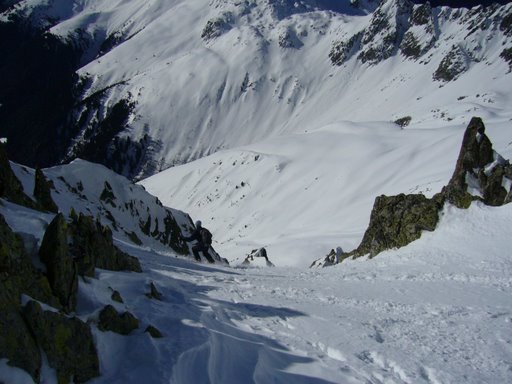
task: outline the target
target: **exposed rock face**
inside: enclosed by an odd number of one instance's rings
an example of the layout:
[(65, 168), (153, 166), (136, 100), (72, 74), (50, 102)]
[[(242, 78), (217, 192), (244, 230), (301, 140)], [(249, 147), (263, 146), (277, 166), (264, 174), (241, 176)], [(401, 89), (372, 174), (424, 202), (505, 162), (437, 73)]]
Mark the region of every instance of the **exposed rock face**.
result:
[(102, 331), (110, 331), (124, 335), (127, 335), (139, 327), (139, 323), (138, 319), (134, 317), (131, 313), (127, 312), (120, 314), (116, 311), (114, 307), (110, 305), (106, 305), (100, 313), (99, 318), (98, 328)]
[(456, 46), (452, 46), (452, 49), (446, 55), (442, 60), (433, 75), (433, 79), (446, 82), (451, 81), (457, 78), (457, 77), (468, 69), (468, 62), (469, 60), (467, 55), (461, 47)]
[(94, 276), (94, 271), (95, 267), (116, 271), (126, 270), (128, 271), (141, 272), (142, 270), (138, 259), (121, 251), (113, 245), (112, 233), (108, 227), (105, 227), (91, 217), (80, 214), (74, 218), (69, 226), (72, 239), (71, 250), (78, 266), (78, 270), (81, 275)]
[(62, 214), (58, 214), (52, 221), (48, 227), (43, 239), (39, 253), (41, 260), (46, 265), (47, 271), (47, 276), (54, 294), (59, 300), (62, 306), (68, 311), (73, 311), (76, 306), (77, 298), (76, 298), (78, 287), (78, 270), (75, 262), (69, 252), (67, 223)]
[(435, 228), (439, 219), (438, 212), (442, 206), (443, 201), (442, 198), (429, 199), (421, 194), (408, 195), (400, 194), (400, 195), (388, 197), (383, 195), (376, 198), (373, 209), (371, 214), (370, 223), (358, 248), (354, 251), (353, 255), (360, 256), (367, 254), (374, 256), (384, 250), (402, 247), (419, 238), (423, 230), (433, 231)]
[(201, 38), (205, 41), (209, 41), (218, 37), (227, 32), (232, 28), (231, 24), (233, 16), (230, 12), (226, 12), (218, 17), (214, 19), (208, 20), (206, 24), (201, 33)]
[(53, 295), (48, 280), (42, 273), (34, 268), (30, 259), (27, 255), (24, 249), (23, 243), (20, 237), (12, 231), (5, 221), (2, 215), (0, 215), (0, 278), (6, 288), (12, 296), (17, 298), (13, 300), (18, 303), (20, 295), (24, 293), (36, 299), (47, 303), (55, 307), (60, 308), (59, 302)]
[(351, 58), (355, 53), (361, 43), (362, 35), (362, 31), (352, 36), (349, 40), (345, 41), (338, 41), (334, 43), (329, 54), (329, 58), (334, 65), (341, 65)]
[(480, 118), (474, 117), (466, 129), (461, 148), (454, 172), (448, 184), (442, 191), (448, 201), (460, 208), (467, 208), (473, 200), (478, 199), (489, 205), (496, 206), (511, 202), (512, 165), (493, 150), (491, 141), (485, 134), (485, 126)]
[(74, 383), (82, 383), (100, 375), (99, 362), (97, 353), (89, 326), (76, 318), (68, 318), (58, 313), (50, 311), (43, 311), (40, 304), (31, 300), (24, 308), (23, 313), (26, 320), (32, 330), (39, 345), (44, 351), (48, 359), (49, 365), (57, 371), (59, 384), (69, 383), (72, 379)]
[(31, 332), (20, 313), (20, 304), (19, 296), (10, 291), (8, 287), (3, 283), (3, 276), (0, 283), (0, 359), (5, 358), (9, 360), (9, 364), (23, 369), (31, 375), (35, 382), (39, 382), (40, 369), (42, 360), (39, 348), (32, 336)]
[(51, 212), (56, 213), (58, 212), (58, 208), (52, 198), (51, 193), (51, 188), (52, 186), (50, 182), (48, 182), (41, 169), (37, 168), (35, 173), (35, 177), (34, 196), (38, 203), (40, 209)]
[(150, 325), (143, 331), (149, 333), (152, 338), (162, 338), (163, 336), (163, 335), (160, 330), (159, 330), (155, 327), (151, 325)]
[(7, 156), (4, 143), (0, 143), (0, 197), (5, 198), (14, 203), (28, 207), (34, 208), (35, 206), (34, 202), (24, 193), (23, 188), (20, 182), (16, 177), (10, 166), (9, 160)]
[(413, 4), (407, 0), (394, 0), (392, 1), (384, 1), (374, 13), (371, 21), (362, 38), (363, 49), (358, 57), (364, 63), (375, 64), (390, 57), (395, 53), (400, 42), (404, 34), (408, 27), (408, 20), (412, 12)]

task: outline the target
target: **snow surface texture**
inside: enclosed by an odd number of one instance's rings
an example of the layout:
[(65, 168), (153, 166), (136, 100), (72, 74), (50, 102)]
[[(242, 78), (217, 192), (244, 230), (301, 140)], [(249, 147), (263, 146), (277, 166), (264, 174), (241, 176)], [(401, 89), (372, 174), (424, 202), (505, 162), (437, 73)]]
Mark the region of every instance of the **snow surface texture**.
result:
[[(270, 137), (316, 129), (341, 120), (356, 121), (392, 121), (410, 115), (415, 126), (433, 126), (440, 119), (460, 124), (467, 121), (467, 115), (505, 109), (512, 110), (509, 90), (512, 85), (512, 74), (506, 61), (499, 57), (503, 49), (511, 47), (512, 41), (494, 20), (496, 12), (480, 20), (481, 12), (465, 9), (435, 8), (429, 27), (409, 25), (398, 7), (404, 7), (404, 1), (385, 0), (379, 10), (399, 38), (408, 26), (422, 47), (434, 37), (435, 43), (430, 50), (416, 60), (398, 53), (398, 46), (383, 46), (390, 37), (382, 30), (374, 36), (369, 32), (377, 1), (360, 1), (366, 8), (353, 8), (348, 1), (278, 0), (253, 1), (215, 0), (131, 0), (113, 1), (24, 0), (14, 8), (28, 11), (40, 3), (48, 4), (35, 11), (58, 21), (49, 31), (64, 38), (78, 34), (90, 44), (79, 75), (91, 81), (84, 98), (99, 91), (105, 91), (104, 112), (124, 98), (136, 104), (128, 128), (122, 135), (128, 135), (137, 143), (146, 133), (153, 141), (148, 156), (154, 160), (143, 172), (154, 172), (216, 151), (253, 143)], [(371, 41), (361, 48), (393, 54), (386, 60), (362, 64), (356, 51), (342, 66), (332, 65), (329, 55), (334, 43), (346, 40), (360, 32)], [(456, 66), (466, 69), (451, 82), (433, 81), (432, 76), (449, 51), (456, 55), (447, 69)], [(99, 46), (105, 39), (114, 42), (112, 49), (98, 54)], [(497, 12), (503, 16), (512, 9), (510, 3)]]
[[(510, 252), (512, 205), (493, 208), (474, 203), (469, 210), (459, 210), (449, 206), (444, 211), (438, 230), (399, 250), (385, 252), (371, 260), (361, 258), (335, 267), (314, 270), (291, 268), (230, 268), (190, 263), (179, 258), (122, 245), (124, 250), (139, 257), (146, 272), (141, 274), (101, 271), (87, 283), (81, 281), (77, 315), (84, 320), (97, 316), (97, 308), (107, 303), (115, 305), (119, 311), (129, 310), (141, 320), (140, 329), (127, 336), (93, 330), (100, 356), (102, 376), (90, 383), (362, 383), (504, 383), (512, 381), (512, 260)], [(3, 359), (0, 363), (0, 381), (13, 384), (32, 383), (30, 377), (18, 369), (9, 367)], [(142, 331), (150, 323), (162, 331), (164, 339), (152, 339)], [(145, 294), (151, 281), (163, 295), (162, 301), (148, 299)], [(42, 375), (44, 383), (56, 383), (54, 371), (45, 364)], [(120, 291), (125, 304), (111, 302), (112, 289)]]

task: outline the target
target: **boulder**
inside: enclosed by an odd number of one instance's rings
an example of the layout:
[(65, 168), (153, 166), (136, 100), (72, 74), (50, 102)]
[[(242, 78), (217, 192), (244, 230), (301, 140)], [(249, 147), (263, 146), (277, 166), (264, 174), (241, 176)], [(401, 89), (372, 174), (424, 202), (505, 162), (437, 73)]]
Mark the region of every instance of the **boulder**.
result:
[(58, 213), (58, 208), (52, 198), (51, 193), (52, 183), (49, 182), (44, 175), (41, 169), (37, 168), (35, 172), (35, 183), (34, 190), (33, 194), (37, 201), (38, 207), (42, 210), (55, 213)]
[(482, 120), (477, 117), (473, 117), (465, 131), (461, 147), (454, 172), (448, 184), (443, 188), (442, 193), (449, 202), (460, 208), (468, 208), (473, 200), (482, 200), (486, 205), (498, 206), (511, 201), (512, 165), (493, 150), (491, 141), (485, 134), (485, 127)]
[(432, 199), (427, 198), (421, 194), (414, 194), (410, 195), (400, 194), (400, 195), (387, 197), (383, 195), (376, 198), (372, 211), (369, 225), (358, 248), (350, 254), (355, 257), (369, 254), (372, 257), (385, 250), (389, 249), (402, 247), (419, 238), (424, 230), (432, 231), (435, 229), (439, 219), (439, 211), (443, 204), (443, 198), (439, 195)]
[(71, 382), (82, 383), (100, 375), (98, 355), (93, 341), (93, 337), (89, 326), (75, 317), (69, 318), (59, 313), (51, 311), (44, 311), (39, 303), (30, 300), (23, 310), (23, 315), (30, 327), (38, 344), (46, 354), (49, 365), (57, 371), (58, 383), (66, 384)]
[(71, 251), (77, 263), (79, 274), (87, 276), (94, 276), (95, 267), (115, 271), (128, 271), (141, 272), (142, 269), (137, 258), (129, 255), (121, 251), (114, 245), (111, 230), (89, 216), (81, 214), (73, 217), (69, 226), (72, 240), (71, 245)]
[(155, 327), (151, 325), (148, 325), (144, 332), (149, 333), (152, 338), (163, 338), (163, 335), (160, 330), (159, 330)]
[(39, 382), (40, 370), (42, 359), (39, 348), (33, 336), (33, 334), (25, 322), (20, 312), (20, 301), (16, 288), (14, 291), (4, 283), (1, 278), (0, 284), (0, 359), (8, 359), (8, 364), (22, 369), (29, 373), (35, 382)]
[(99, 319), (98, 328), (102, 331), (110, 331), (124, 335), (130, 334), (131, 332), (139, 327), (139, 323), (138, 319), (129, 312), (125, 312), (121, 314), (118, 313), (113, 306), (107, 304), (102, 310), (99, 315)]
[(76, 308), (78, 285), (78, 270), (75, 262), (69, 252), (67, 223), (62, 214), (57, 214), (49, 225), (43, 238), (39, 253), (41, 260), (46, 266), (47, 271), (46, 274), (53, 293), (59, 300), (66, 311), (72, 311)]
[(35, 208), (35, 203), (25, 193), (22, 185), (15, 175), (11, 168), (6, 152), (4, 143), (0, 142), (0, 197), (4, 198), (14, 203), (31, 208)]

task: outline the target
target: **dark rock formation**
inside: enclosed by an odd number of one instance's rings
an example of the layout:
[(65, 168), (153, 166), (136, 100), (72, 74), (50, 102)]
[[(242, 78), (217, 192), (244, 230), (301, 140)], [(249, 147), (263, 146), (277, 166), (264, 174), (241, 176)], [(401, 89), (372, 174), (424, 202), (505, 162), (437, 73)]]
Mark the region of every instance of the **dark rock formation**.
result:
[(400, 194), (400, 195), (388, 197), (383, 195), (376, 198), (372, 211), (369, 225), (358, 248), (354, 251), (353, 255), (360, 256), (368, 254), (373, 257), (384, 250), (402, 247), (419, 238), (423, 230), (433, 231), (435, 228), (439, 219), (438, 211), (442, 208), (443, 200), (440, 198), (429, 199), (421, 194), (408, 195)]
[(452, 48), (446, 55), (442, 60), (433, 75), (434, 80), (449, 82), (457, 78), (461, 74), (467, 70), (468, 68), (467, 62), (468, 58), (467, 54), (463, 50), (463, 49), (457, 46), (452, 46)]
[(405, 56), (416, 59), (423, 55), (432, 48), (436, 41), (436, 38), (434, 30), (434, 22), (432, 13), (432, 9), (429, 3), (421, 5), (414, 9), (410, 18), (410, 28), (404, 35), (400, 45), (400, 50)]
[(159, 330), (155, 327), (151, 325), (148, 325), (144, 332), (149, 333), (152, 338), (163, 338), (163, 335), (160, 330)]
[(71, 382), (82, 383), (100, 375), (99, 362), (90, 327), (75, 317), (71, 318), (66, 317), (56, 312), (48, 311), (43, 311), (40, 304), (31, 300), (23, 309), (23, 314), (33, 333), (38, 344), (46, 354), (49, 365), (57, 371), (58, 382), (63, 384)]
[(124, 299), (123, 301), (121, 294), (116, 290), (114, 290), (111, 296), (111, 299), (119, 303), (124, 303)]
[(116, 311), (114, 307), (110, 305), (106, 305), (102, 310), (99, 315), (99, 319), (98, 328), (102, 331), (110, 331), (124, 335), (127, 335), (139, 327), (139, 323), (138, 319), (134, 317), (131, 313), (127, 312), (120, 314)]
[(11, 168), (10, 165), (5, 148), (5, 144), (0, 142), (0, 197), (4, 198), (14, 203), (35, 209), (35, 203), (25, 194), (21, 182), (17, 178)]
[(208, 41), (219, 37), (223, 34), (227, 32), (232, 28), (231, 23), (234, 16), (229, 12), (225, 12), (224, 14), (216, 18), (207, 21), (207, 22), (201, 33), (201, 37), (204, 41)]
[(75, 262), (69, 252), (67, 223), (62, 214), (58, 214), (52, 221), (46, 230), (39, 253), (41, 260), (46, 265), (47, 271), (46, 273), (53, 293), (59, 300), (62, 306), (68, 311), (72, 311), (76, 308), (78, 284), (78, 270)]
[(30, 330), (24, 320), (20, 312), (20, 299), (17, 293), (12, 292), (12, 288), (5, 285), (3, 281), (4, 277), (3, 275), (0, 282), (0, 359), (8, 359), (10, 365), (18, 367), (24, 370), (30, 374), (35, 382), (39, 382), (40, 369), (42, 360), (40, 352)]
[[(419, 238), (424, 230), (433, 231), (439, 220), (439, 213), (446, 201), (460, 208), (468, 208), (472, 201), (478, 200), (488, 205), (497, 206), (512, 202), (512, 165), (493, 150), (491, 141), (485, 134), (485, 126), (480, 118), (474, 116), (465, 131), (460, 152), (452, 178), (442, 191), (430, 199), (420, 194), (412, 195), (401, 194), (397, 196), (380, 196), (376, 198), (372, 211), (369, 225), (364, 235), (361, 243), (356, 250), (344, 255), (344, 257), (356, 257), (368, 255), (372, 257), (385, 250), (402, 247)], [(324, 262), (316, 261), (311, 266), (324, 265)], [(328, 254), (325, 260), (326, 264), (332, 254)]]
[(112, 232), (108, 227), (102, 225), (91, 217), (80, 214), (69, 223), (69, 229), (72, 240), (70, 245), (72, 254), (76, 261), (79, 273), (86, 276), (94, 277), (94, 268), (99, 268), (116, 271), (128, 271), (141, 272), (142, 270), (138, 259), (123, 252), (116, 247), (113, 243)]
[(47, 303), (55, 307), (60, 308), (59, 302), (52, 294), (49, 282), (45, 276), (33, 266), (31, 261), (25, 251), (21, 237), (13, 232), (0, 214), (0, 277), (5, 287), (10, 293), (16, 302), (19, 302), (19, 297), (24, 293), (36, 299)]
[(34, 197), (36, 198), (38, 205), (40, 209), (46, 211), (56, 213), (58, 212), (58, 208), (53, 200), (51, 195), (52, 183), (48, 182), (48, 181), (40, 168), (36, 168), (35, 175)]
[(500, 53), (500, 57), (508, 63), (509, 67), (509, 71), (512, 71), (512, 48), (506, 48)]
[(338, 41), (334, 43), (329, 54), (329, 57), (332, 63), (332, 64), (340, 66), (352, 57), (355, 53), (361, 43), (362, 34), (361, 32), (352, 36), (349, 40), (345, 41)]
[(485, 134), (485, 126), (480, 118), (473, 117), (465, 132), (461, 149), (452, 178), (442, 192), (449, 202), (460, 208), (467, 208), (473, 200), (482, 200), (485, 204), (495, 206), (501, 205), (511, 201), (512, 165), (493, 150), (491, 141)]
[(161, 300), (162, 299), (162, 295), (157, 289), (153, 282), (151, 282), (150, 287), (150, 292), (145, 294), (147, 295), (146, 296), (151, 299)]

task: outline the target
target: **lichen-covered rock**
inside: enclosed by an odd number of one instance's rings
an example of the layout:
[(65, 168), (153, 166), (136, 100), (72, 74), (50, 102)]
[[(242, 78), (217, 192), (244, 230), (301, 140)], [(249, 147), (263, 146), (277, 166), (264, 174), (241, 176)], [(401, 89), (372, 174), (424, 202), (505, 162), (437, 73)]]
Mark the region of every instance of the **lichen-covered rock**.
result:
[(452, 48), (441, 61), (438, 67), (433, 75), (433, 79), (435, 80), (447, 82), (451, 81), (455, 79), (467, 70), (469, 66), (468, 63), (469, 59), (467, 54), (458, 46), (452, 46)]
[(0, 142), (0, 197), (4, 198), (14, 203), (31, 208), (35, 208), (35, 203), (24, 193), (22, 185), (15, 175), (11, 168), (5, 149), (5, 144)]
[(121, 314), (118, 313), (113, 306), (107, 304), (102, 310), (99, 315), (99, 319), (98, 328), (102, 331), (110, 331), (124, 335), (127, 335), (139, 327), (139, 323), (138, 319), (129, 312), (125, 312)]
[(23, 310), (23, 314), (36, 339), (38, 344), (46, 354), (49, 365), (57, 371), (58, 383), (66, 384), (70, 382), (82, 383), (100, 375), (99, 362), (90, 327), (76, 317), (70, 318), (56, 312), (48, 311), (43, 311), (40, 304), (34, 301), (29, 301)]
[(20, 301), (17, 292), (13, 292), (3, 282), (4, 276), (0, 281), (0, 359), (7, 359), (10, 365), (23, 369), (31, 375), (35, 382), (39, 382), (40, 369), (42, 360), (39, 348), (22, 316), (20, 312)]
[(35, 183), (34, 190), (33, 194), (37, 201), (39, 208), (43, 210), (51, 212), (56, 213), (58, 212), (58, 208), (52, 198), (51, 193), (51, 189), (52, 185), (46, 178), (43, 173), (41, 169), (37, 168), (35, 172)]
[(94, 276), (95, 267), (116, 271), (130, 271), (141, 272), (142, 270), (139, 262), (137, 258), (126, 254), (118, 249), (113, 243), (112, 233), (110, 229), (101, 225), (100, 223), (89, 216), (81, 214), (74, 217), (69, 225), (71, 237), (71, 252), (75, 259), (78, 266), (78, 270), (81, 275)]
[(423, 230), (433, 231), (438, 223), (439, 217), (439, 211), (443, 203), (442, 197), (438, 196), (430, 200), (421, 194), (414, 194), (410, 195), (400, 194), (400, 195), (387, 197), (383, 195), (376, 198), (372, 211), (369, 225), (359, 246), (351, 255), (356, 257), (369, 254), (372, 257), (385, 250), (395, 248), (400, 248), (419, 238)]
[(485, 127), (482, 120), (477, 117), (473, 117), (465, 131), (461, 148), (454, 172), (449, 182), (442, 192), (446, 199), (451, 203), (460, 208), (468, 208), (472, 201), (478, 199), (489, 205), (497, 206), (510, 202), (512, 175), (512, 165), (493, 150), (491, 141), (485, 134)]
[(46, 274), (53, 293), (59, 300), (65, 310), (72, 311), (75, 309), (77, 300), (78, 280), (78, 271), (76, 263), (70, 255), (68, 241), (68, 230), (66, 220), (62, 214), (57, 214), (49, 225), (44, 236), (39, 253), (41, 260), (46, 266)]
[(19, 302), (21, 294), (26, 294), (36, 299), (44, 302), (57, 308), (60, 308), (60, 303), (53, 295), (48, 281), (45, 275), (34, 267), (24, 248), (22, 240), (19, 235), (14, 233), (5, 221), (3, 216), (0, 214), (0, 278), (9, 289), (16, 301)]

